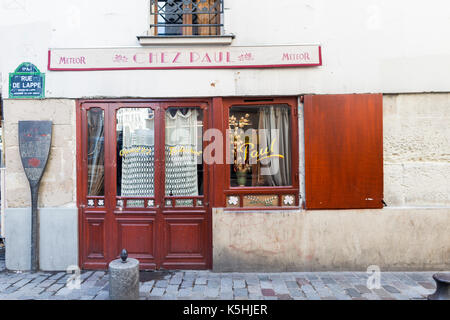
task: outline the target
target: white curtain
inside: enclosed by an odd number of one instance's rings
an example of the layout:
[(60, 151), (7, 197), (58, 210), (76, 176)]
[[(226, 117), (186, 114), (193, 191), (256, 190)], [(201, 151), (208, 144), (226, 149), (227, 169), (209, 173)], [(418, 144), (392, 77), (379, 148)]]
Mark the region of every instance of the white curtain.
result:
[(196, 109), (169, 109), (166, 113), (166, 127), (165, 142), (166, 166), (165, 187), (166, 195), (173, 196), (195, 196), (199, 194), (198, 186), (197, 165), (197, 156), (199, 136), (198, 126), (197, 122), (199, 113)]
[(263, 180), (265, 186), (288, 186), (292, 184), (291, 177), (291, 159), (290, 136), (290, 117), (289, 108), (285, 106), (263, 106), (259, 112), (259, 124), (258, 128), (260, 134), (259, 138), (260, 150), (269, 150), (272, 157), (262, 160), (260, 165), (259, 180)]

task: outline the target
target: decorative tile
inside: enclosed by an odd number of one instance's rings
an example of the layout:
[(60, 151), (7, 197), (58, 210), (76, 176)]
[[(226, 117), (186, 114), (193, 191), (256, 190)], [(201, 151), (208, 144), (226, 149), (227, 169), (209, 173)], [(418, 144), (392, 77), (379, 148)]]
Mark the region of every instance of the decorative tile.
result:
[(282, 205), (285, 206), (295, 206), (295, 196), (293, 195), (284, 195), (282, 198)]
[(229, 207), (239, 207), (240, 205), (240, 201), (238, 196), (228, 196), (226, 206)]

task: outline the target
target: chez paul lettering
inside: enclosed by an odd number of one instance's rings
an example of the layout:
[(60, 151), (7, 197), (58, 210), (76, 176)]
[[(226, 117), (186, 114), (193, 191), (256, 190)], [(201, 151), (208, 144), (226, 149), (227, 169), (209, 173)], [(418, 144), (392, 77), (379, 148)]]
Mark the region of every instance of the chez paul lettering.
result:
[(180, 52), (157, 52), (143, 53), (133, 54), (132, 61), (137, 64), (196, 64), (200, 63), (204, 64), (213, 63), (231, 63), (232, 61), (230, 52), (184, 52), (178, 51)]

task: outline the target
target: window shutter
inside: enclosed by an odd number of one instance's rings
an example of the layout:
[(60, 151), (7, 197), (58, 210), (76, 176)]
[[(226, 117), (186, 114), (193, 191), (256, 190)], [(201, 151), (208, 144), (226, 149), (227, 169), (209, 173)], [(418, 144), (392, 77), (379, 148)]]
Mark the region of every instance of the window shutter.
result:
[(382, 94), (354, 94), (352, 95), (315, 95), (305, 96), (304, 105), (305, 143), (305, 177), (306, 209), (341, 209), (364, 208), (383, 208), (383, 165)]

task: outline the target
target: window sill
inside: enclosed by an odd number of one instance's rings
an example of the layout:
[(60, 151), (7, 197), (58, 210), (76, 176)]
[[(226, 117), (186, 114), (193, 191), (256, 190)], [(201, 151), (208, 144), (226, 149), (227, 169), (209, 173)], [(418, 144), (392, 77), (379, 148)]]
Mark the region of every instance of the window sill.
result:
[(146, 36), (137, 36), (139, 41), (142, 46), (153, 45), (230, 45), (235, 36), (233, 35), (209, 36)]

